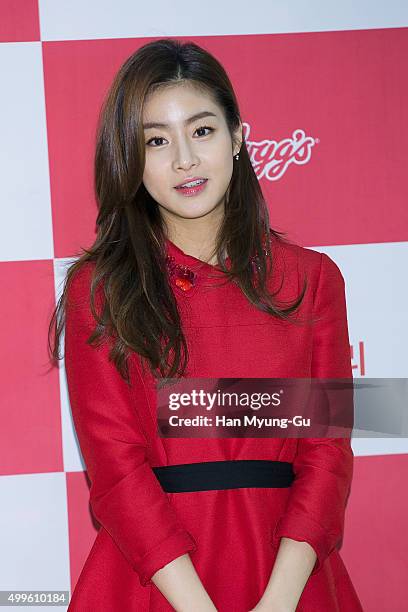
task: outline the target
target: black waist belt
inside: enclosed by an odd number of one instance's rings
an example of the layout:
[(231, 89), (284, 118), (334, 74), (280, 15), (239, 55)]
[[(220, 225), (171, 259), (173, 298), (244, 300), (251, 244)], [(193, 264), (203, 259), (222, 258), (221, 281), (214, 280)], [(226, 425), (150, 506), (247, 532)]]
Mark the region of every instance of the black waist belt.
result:
[(172, 493), (211, 490), (218, 490), (248, 487), (289, 487), (294, 479), (292, 463), (282, 461), (266, 460), (227, 460), (170, 465), (152, 468), (164, 491)]

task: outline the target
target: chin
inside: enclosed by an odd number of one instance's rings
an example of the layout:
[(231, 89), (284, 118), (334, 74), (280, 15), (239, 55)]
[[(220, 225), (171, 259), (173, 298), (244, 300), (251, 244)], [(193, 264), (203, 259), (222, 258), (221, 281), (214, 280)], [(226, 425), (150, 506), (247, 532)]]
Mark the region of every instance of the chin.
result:
[(205, 210), (185, 211), (185, 210), (178, 212), (177, 215), (186, 219), (197, 219), (202, 217), (205, 216), (210, 213), (212, 209), (207, 209), (209, 210)]

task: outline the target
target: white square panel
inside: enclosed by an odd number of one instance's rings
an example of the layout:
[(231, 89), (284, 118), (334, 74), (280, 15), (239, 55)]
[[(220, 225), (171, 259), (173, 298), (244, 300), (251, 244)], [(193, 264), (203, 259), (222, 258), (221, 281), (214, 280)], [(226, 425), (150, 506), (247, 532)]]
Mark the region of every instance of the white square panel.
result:
[[(408, 359), (406, 353), (408, 342), (408, 287), (406, 270), (408, 262), (408, 242), (369, 244), (320, 247), (315, 249), (327, 254), (336, 262), (345, 279), (350, 342), (355, 348), (362, 339), (365, 349), (365, 375), (353, 374), (354, 378), (408, 378)], [(356, 430), (356, 436), (352, 441), (353, 450), (356, 455), (363, 456), (408, 453), (408, 438), (375, 438), (359, 437)]]
[[(8, 476), (0, 476), (0, 551), (0, 590), (61, 590), (70, 591), (69, 551), (67, 502), (65, 473), (54, 473)], [(36, 610), (50, 610), (45, 606), (36, 606)], [(9, 609), (23, 608), (24, 606), (13, 606)], [(66, 609), (66, 606), (55, 606), (59, 609)]]
[(361, 339), (365, 346), (365, 376), (373, 378), (408, 378), (408, 360), (407, 356), (408, 336), (408, 285), (407, 280), (408, 242), (370, 244), (318, 247), (319, 251), (324, 252), (334, 260), (341, 270), (345, 279), (350, 341), (356, 347)]
[(2, 90), (3, 94), (0, 98), (0, 131), (1, 137), (0, 160), (0, 199), (2, 206), (3, 229), (0, 244), (0, 261), (9, 261), (43, 259), (51, 259), (53, 255), (53, 246), (45, 108), (41, 42), (4, 44), (0, 44), (0, 69)]
[(344, 0), (339, 3), (322, 0), (292, 0), (292, 2), (260, 0), (254, 5), (244, 0), (237, 0), (233, 3), (223, 2), (214, 5), (214, 11), (208, 10), (206, 16), (187, 0), (180, 0), (170, 3), (166, 0), (140, 4), (131, 0), (89, 0), (85, 3), (78, 0), (39, 0), (41, 35), (41, 40), (60, 40), (139, 37), (246, 34), (345, 30), (408, 26), (408, 4), (403, 0), (390, 0), (385, 4), (364, 0)]
[[(62, 415), (61, 413), (64, 469), (68, 472), (75, 472), (85, 470), (86, 468), (79, 446), (75, 430), (73, 424), (69, 402), (69, 398), (65, 370), (64, 359), (61, 360), (59, 369), (60, 381), (61, 405)], [(61, 294), (67, 267), (75, 260), (72, 258), (54, 259), (55, 286), (56, 300), (57, 302)], [(61, 338), (60, 353), (64, 355), (64, 332)]]

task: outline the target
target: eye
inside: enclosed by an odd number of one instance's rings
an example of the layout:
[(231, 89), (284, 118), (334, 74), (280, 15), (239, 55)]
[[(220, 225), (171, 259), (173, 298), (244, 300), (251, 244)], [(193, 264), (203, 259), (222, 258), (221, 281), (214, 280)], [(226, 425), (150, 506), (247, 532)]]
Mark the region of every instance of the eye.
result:
[[(152, 143), (154, 141), (163, 140), (163, 138), (161, 137), (155, 137), (151, 138), (148, 142), (147, 140), (146, 145), (153, 146), (149, 143)], [(156, 146), (155, 144), (154, 147)]]
[[(164, 139), (163, 137), (153, 137), (147, 141), (146, 144), (147, 145), (154, 147), (152, 148), (156, 148), (161, 145), (155, 145), (149, 144), (155, 141), (165, 140)], [(207, 126), (201, 126), (195, 130), (197, 132), (200, 130), (210, 130), (210, 133), (215, 131), (215, 129), (211, 127)], [(207, 136), (209, 134), (203, 134), (203, 136)]]
[[(212, 128), (208, 126), (202, 126), (196, 129), (198, 130), (195, 131), (204, 130), (210, 130), (210, 133), (214, 131), (214, 128)], [(206, 135), (208, 134), (204, 134), (204, 136)]]

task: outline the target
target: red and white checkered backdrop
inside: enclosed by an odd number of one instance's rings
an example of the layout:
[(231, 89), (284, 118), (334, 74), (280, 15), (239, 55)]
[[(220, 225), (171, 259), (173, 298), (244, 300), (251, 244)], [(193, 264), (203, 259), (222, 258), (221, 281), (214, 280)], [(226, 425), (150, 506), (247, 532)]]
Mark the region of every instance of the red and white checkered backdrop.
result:
[[(407, 151), (408, 133), (408, 3), (404, 0), (291, 0), (226, 1), (193, 6), (185, 0), (138, 3), (127, 0), (0, 0), (0, 43), (1, 93), (0, 102), (2, 238), (0, 245), (1, 294), (0, 307), (1, 355), (0, 502), (0, 590), (73, 590), (97, 531), (88, 506), (88, 484), (72, 424), (63, 368), (49, 368), (46, 331), (63, 279), (63, 263), (93, 242), (96, 214), (92, 177), (96, 120), (102, 100), (117, 70), (128, 56), (149, 40), (170, 36), (197, 42), (215, 55), (227, 69), (237, 93), (253, 164), (269, 206), (272, 226), (302, 245), (327, 253), (338, 264), (345, 278), (353, 372), (355, 377), (407, 377), (408, 313), (407, 265), (408, 261)], [(355, 462), (353, 485), (348, 505), (342, 554), (366, 612), (408, 610), (408, 582), (407, 523), (408, 439), (353, 438)]]

